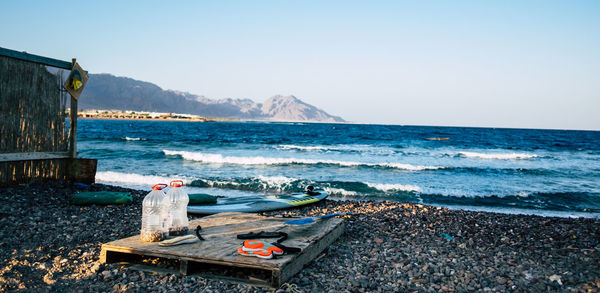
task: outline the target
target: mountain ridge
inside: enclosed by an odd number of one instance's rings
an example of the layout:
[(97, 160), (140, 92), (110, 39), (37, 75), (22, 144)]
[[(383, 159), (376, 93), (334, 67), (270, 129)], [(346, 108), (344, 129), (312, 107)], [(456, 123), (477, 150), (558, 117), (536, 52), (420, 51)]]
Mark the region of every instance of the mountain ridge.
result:
[(263, 103), (258, 103), (248, 98), (242, 99), (225, 98), (221, 99), (211, 99), (204, 96), (175, 90), (165, 90), (152, 83), (138, 80), (128, 77), (118, 77), (111, 74), (104, 73), (100, 74), (90, 74), (89, 79), (79, 101), (79, 109), (105, 109), (179, 113), (213, 117), (236, 118), (250, 120), (285, 121), (324, 122), (346, 122), (341, 117), (328, 114), (323, 110), (304, 102), (293, 95), (284, 96), (280, 95), (272, 96)]

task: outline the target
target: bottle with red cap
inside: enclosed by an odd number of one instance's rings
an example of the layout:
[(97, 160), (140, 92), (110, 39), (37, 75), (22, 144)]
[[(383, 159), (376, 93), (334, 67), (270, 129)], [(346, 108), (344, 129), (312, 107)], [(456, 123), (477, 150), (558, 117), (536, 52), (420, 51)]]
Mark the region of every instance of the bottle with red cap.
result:
[(188, 232), (188, 227), (187, 206), (189, 202), (189, 198), (186, 192), (181, 188), (183, 185), (183, 180), (174, 180), (170, 182), (171, 189), (168, 191), (166, 196), (170, 206), (169, 211), (169, 219), (170, 223), (168, 231), (169, 231), (169, 236), (177, 236), (186, 235)]
[(141, 236), (141, 240), (145, 242), (157, 242), (166, 239), (168, 235), (168, 220), (169, 204), (163, 189), (167, 187), (167, 184), (157, 184), (152, 187), (152, 191), (146, 195), (143, 201)]

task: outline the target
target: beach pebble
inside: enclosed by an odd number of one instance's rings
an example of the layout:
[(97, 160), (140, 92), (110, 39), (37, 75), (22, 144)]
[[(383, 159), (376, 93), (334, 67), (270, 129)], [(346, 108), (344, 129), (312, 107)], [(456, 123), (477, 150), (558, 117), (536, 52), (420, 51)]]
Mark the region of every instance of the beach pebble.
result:
[[(341, 201), (325, 200), (316, 204), (294, 209), (269, 212), (263, 215), (311, 216), (339, 212), (352, 212), (356, 214), (345, 218), (345, 232), (319, 256), (319, 260), (309, 263), (297, 274), (286, 281), (304, 292), (322, 292), (493, 291), (523, 290), (534, 291), (600, 291), (600, 270), (594, 270), (600, 262), (600, 219), (549, 218), (464, 211), (387, 201)], [(136, 271), (117, 264), (101, 264), (98, 260), (102, 243), (138, 234), (141, 216), (141, 201), (148, 192), (98, 184), (91, 185), (88, 190), (127, 191), (133, 195), (133, 205), (113, 206), (70, 206), (67, 198), (76, 190), (66, 182), (41, 182), (24, 186), (0, 188), (4, 200), (0, 210), (0, 247), (0, 291), (24, 290), (29, 291), (95, 292), (100, 291), (143, 292), (273, 292), (264, 288), (241, 284), (233, 284), (200, 277)], [(454, 240), (448, 241), (441, 233), (451, 236)]]
[(561, 278), (561, 276), (559, 275), (554, 274), (554, 275), (549, 276), (549, 278), (548, 278), (551, 282), (555, 282), (559, 284), (560, 285), (562, 285), (563, 284)]

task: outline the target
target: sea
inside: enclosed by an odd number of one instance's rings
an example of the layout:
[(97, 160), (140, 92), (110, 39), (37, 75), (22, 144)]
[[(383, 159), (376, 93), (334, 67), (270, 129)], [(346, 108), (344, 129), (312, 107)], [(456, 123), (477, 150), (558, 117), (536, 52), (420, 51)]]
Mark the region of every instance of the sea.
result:
[(182, 178), (188, 193), (206, 193), (226, 197), (239, 197), (303, 191), (308, 185), (327, 191), (333, 200), (366, 200), (417, 203), (454, 209), (549, 216), (600, 218), (600, 131), (555, 130), (387, 125), (256, 122), (199, 122), (80, 119), (78, 123), (78, 149), (80, 157), (98, 159), (96, 182), (151, 191), (152, 185)]

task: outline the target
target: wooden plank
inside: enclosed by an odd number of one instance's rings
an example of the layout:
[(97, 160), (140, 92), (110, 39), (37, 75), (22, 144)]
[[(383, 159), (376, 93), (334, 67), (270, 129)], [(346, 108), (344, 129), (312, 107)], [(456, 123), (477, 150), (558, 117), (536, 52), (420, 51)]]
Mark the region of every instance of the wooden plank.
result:
[(278, 283), (281, 284), (288, 280), (294, 275), (300, 271), (303, 267), (309, 263), (314, 259), (320, 254), (340, 236), (341, 236), (344, 230), (344, 225), (341, 223), (323, 237), (322, 237), (305, 249), (298, 257), (295, 261), (287, 264), (280, 270), (281, 274), (279, 277)]
[(69, 153), (71, 158), (75, 158), (77, 155), (77, 121), (78, 101), (72, 96), (71, 95), (70, 102), (70, 140)]
[(0, 162), (0, 186), (9, 182), (9, 176), (8, 172), (9, 168), (9, 164)]
[(73, 182), (78, 182), (87, 184), (91, 184), (95, 182), (95, 178), (97, 167), (97, 159), (71, 158), (73, 159), (69, 159), (68, 170), (68, 178)]
[(180, 260), (179, 272), (183, 275), (188, 275), (188, 261), (186, 260)]
[[(78, 99), (72, 95), (70, 95), (70, 142), (69, 151), (71, 158), (76, 158), (77, 154), (77, 129), (78, 107)], [(76, 62), (76, 58), (72, 58), (72, 66), (75, 66)]]
[[(162, 247), (155, 243), (145, 243), (141, 241), (138, 235), (110, 242), (102, 245), (101, 261), (107, 263), (122, 261), (128, 256), (135, 255), (139, 256), (175, 260), (179, 261), (179, 271), (183, 274), (193, 274), (196, 268), (225, 268), (221, 271), (233, 270), (238, 272), (249, 269), (261, 275), (260, 279), (269, 286), (276, 287), (290, 278), (321, 253), (343, 233), (343, 219), (335, 218), (323, 220), (313, 224), (301, 226), (293, 226), (283, 225), (291, 218), (271, 217), (266, 217), (255, 214), (233, 213), (223, 213), (191, 221), (190, 226), (191, 231), (199, 225), (202, 227), (202, 235), (206, 240), (191, 244), (168, 247)], [(301, 252), (297, 254), (288, 254), (272, 259), (263, 259), (238, 255), (237, 251), (242, 241), (235, 237), (239, 234), (259, 231), (282, 231), (288, 233), (288, 239), (283, 243), (287, 246), (301, 248)], [(276, 239), (264, 239), (267, 241)]]
[(21, 52), (8, 49), (0, 47), (0, 56), (4, 56), (20, 60), (36, 63), (44, 65), (56, 67), (70, 70), (72, 67), (72, 63), (70, 62), (60, 60), (27, 53), (25, 52)]
[(97, 165), (97, 159), (87, 159), (81, 158), (71, 159), (66, 151), (56, 155), (53, 153), (30, 153), (0, 154), (0, 184), (28, 183), (33, 179), (55, 179), (62, 180), (66, 179), (87, 184), (91, 184), (95, 182), (95, 177)]
[(0, 162), (24, 161), (25, 160), (39, 160), (58, 159), (69, 158), (70, 154), (67, 152), (30, 152), (26, 153), (0, 153)]
[(22, 183), (28, 183), (33, 179), (57, 179), (61, 180), (66, 179), (66, 161), (69, 159), (62, 158), (60, 159), (36, 160), (26, 160), (16, 161), (0, 162), (0, 179), (1, 177), (0, 185), (8, 185)]
[(190, 229), (194, 229), (200, 224), (202, 228), (202, 235), (206, 240), (195, 244), (169, 247), (161, 247), (154, 243), (141, 242), (138, 235), (104, 244), (102, 247), (114, 251), (159, 257), (193, 260), (218, 264), (225, 264), (233, 262), (245, 267), (267, 267), (276, 268), (280, 262), (287, 261), (286, 257), (266, 262), (259, 258), (242, 257), (237, 254), (237, 249), (242, 241), (236, 239), (236, 235), (251, 232), (284, 228), (282, 223), (290, 219), (276, 218), (266, 218), (255, 214), (227, 213), (228, 214), (236, 214), (231, 217), (227, 215), (223, 216), (210, 216), (203, 219), (195, 220), (190, 223)]

